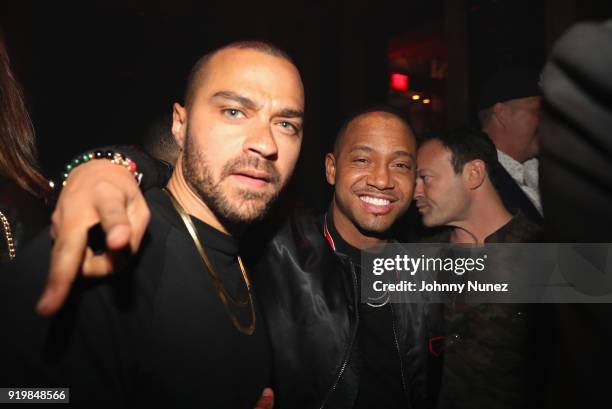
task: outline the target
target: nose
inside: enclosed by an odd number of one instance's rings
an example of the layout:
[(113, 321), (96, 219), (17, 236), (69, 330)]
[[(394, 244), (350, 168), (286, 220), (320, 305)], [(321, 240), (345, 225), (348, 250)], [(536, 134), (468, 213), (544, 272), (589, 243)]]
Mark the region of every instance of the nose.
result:
[(416, 183), (413, 195), (414, 200), (424, 197), (423, 184), (422, 180), (418, 177), (416, 179)]
[(391, 189), (394, 187), (393, 184), (392, 179), (390, 176), (390, 172), (386, 164), (380, 164), (375, 167), (372, 172), (367, 179), (367, 184), (376, 188), (379, 190)]
[(244, 143), (244, 151), (248, 153), (254, 153), (268, 160), (275, 160), (278, 154), (278, 147), (273, 133), (269, 123), (265, 123), (258, 126), (251, 130)]

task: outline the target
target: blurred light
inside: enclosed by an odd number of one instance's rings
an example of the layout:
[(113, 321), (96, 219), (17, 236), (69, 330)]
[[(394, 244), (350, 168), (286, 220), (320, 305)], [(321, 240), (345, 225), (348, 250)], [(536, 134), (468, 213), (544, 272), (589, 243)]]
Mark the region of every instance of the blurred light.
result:
[(420, 95), (419, 94), (415, 94), (413, 95), (412, 96), (412, 100), (416, 101), (420, 99)]
[(394, 90), (399, 91), (404, 91), (408, 90), (409, 84), (409, 79), (408, 75), (397, 73), (391, 73), (391, 86)]
[(430, 99), (426, 98), (422, 100), (422, 103), (425, 104), (429, 104), (431, 102)]

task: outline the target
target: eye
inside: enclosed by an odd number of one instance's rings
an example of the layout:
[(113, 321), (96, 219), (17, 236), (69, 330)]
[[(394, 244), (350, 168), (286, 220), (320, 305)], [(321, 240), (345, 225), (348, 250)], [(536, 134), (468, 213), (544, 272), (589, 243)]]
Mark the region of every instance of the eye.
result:
[(224, 116), (230, 119), (238, 119), (243, 118), (245, 117), (244, 113), (237, 109), (233, 109), (229, 108), (231, 109), (223, 109), (222, 112)]
[(425, 183), (427, 183), (429, 181), (430, 177), (429, 175), (420, 175), (421, 180)]
[(368, 160), (365, 158), (356, 158), (352, 160), (354, 161), (352, 162), (360, 164), (364, 164), (368, 163)]
[(278, 124), (278, 125), (289, 133), (292, 134), (297, 134), (299, 131), (299, 127), (290, 122), (286, 121), (280, 121)]
[(403, 170), (412, 170), (413, 167), (412, 164), (408, 163), (400, 162), (401, 163), (396, 163), (395, 166)]

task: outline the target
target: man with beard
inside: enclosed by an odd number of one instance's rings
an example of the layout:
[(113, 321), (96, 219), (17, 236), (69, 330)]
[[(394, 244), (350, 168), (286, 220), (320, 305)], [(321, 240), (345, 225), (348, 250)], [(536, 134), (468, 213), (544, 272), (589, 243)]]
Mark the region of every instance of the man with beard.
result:
[(530, 241), (539, 228), (527, 220), (520, 210), (514, 210), (513, 214), (506, 208), (492, 181), (497, 168), (497, 155), (495, 147), (486, 134), (469, 127), (460, 127), (447, 131), (433, 132), (422, 139), (417, 155), (418, 175), (414, 197), (424, 225), (428, 227), (449, 226), (439, 238), (443, 242), (466, 243), (509, 242), (519, 242)]
[[(418, 175), (414, 196), (424, 225), (428, 227), (447, 226), (439, 235), (427, 239), (428, 242), (471, 244), (532, 242), (538, 240), (541, 232), (539, 227), (530, 221), (519, 211), (513, 214), (506, 209), (491, 180), (491, 171), (495, 172), (497, 156), (495, 146), (485, 133), (466, 127), (461, 127), (448, 131), (434, 132), (424, 137), (419, 147), (417, 157)], [(529, 364), (535, 365), (528, 354), (533, 351), (537, 342), (529, 333), (534, 311), (525, 304), (473, 304), (453, 303), (445, 306), (444, 316), (448, 339), (440, 392), (439, 409), (496, 408), (538, 407), (533, 395)]]
[[(51, 244), (48, 236), (36, 239), (17, 264), (1, 278), (2, 322), (14, 331), (3, 337), (2, 386), (70, 386), (70, 402), (95, 406), (132, 406), (145, 402), (173, 407), (253, 407), (270, 381), (271, 362), (268, 335), (236, 242), (248, 224), (261, 219), (292, 173), (302, 142), (303, 89), (299, 72), (286, 54), (271, 45), (257, 42), (243, 42), (229, 45), (202, 57), (194, 67), (187, 87), (185, 106), (174, 104), (172, 132), (182, 150), (166, 189), (151, 189), (145, 196), (151, 217), (140, 249), (123, 273), (75, 287), (64, 309), (52, 320), (43, 323), (28, 315), (42, 286), (46, 266), (38, 261), (47, 259)], [(94, 152), (90, 165), (115, 175), (131, 175), (125, 169), (98, 157), (112, 157), (115, 161), (132, 166), (129, 161), (113, 153)], [(64, 243), (59, 239), (54, 251), (62, 257)], [(73, 183), (68, 176), (66, 189)]]
[[(303, 408), (330, 407), (382, 407), (397, 408), (409, 405), (416, 408), (432, 407), (436, 398), (440, 359), (428, 351), (428, 339), (437, 334), (435, 326), (437, 308), (423, 303), (390, 304), (388, 300), (359, 300), (360, 251), (370, 245), (391, 241), (391, 227), (410, 205), (414, 185), (416, 142), (409, 125), (402, 116), (390, 108), (376, 107), (361, 112), (348, 119), (340, 131), (332, 152), (327, 154), (325, 162), (327, 180), (334, 188), (334, 196), (327, 213), (318, 218), (301, 211), (271, 227), (269, 223), (251, 233), (253, 240), (246, 239), (245, 259), (253, 274), (253, 282), (269, 331), (273, 355), (275, 397), (282, 407)], [(56, 235), (61, 236), (70, 225), (82, 228), (84, 223), (69, 222), (66, 204), (80, 214), (86, 209), (75, 204), (96, 202), (103, 219), (115, 205), (102, 195), (96, 196), (90, 187), (105, 174), (96, 171), (88, 163), (72, 182), (74, 189), (84, 186), (84, 190), (64, 190), (58, 206)], [(62, 302), (56, 294), (62, 294), (77, 270), (52, 270), (47, 292), (41, 303), (46, 314), (49, 298), (54, 306)], [(124, 175), (111, 183), (124, 199), (131, 197), (125, 190), (128, 185), (138, 190), (134, 181)], [(117, 227), (118, 216), (111, 222), (103, 222), (109, 236)], [(88, 270), (90, 274), (105, 274), (105, 268), (114, 267), (110, 263), (101, 265), (98, 271)], [(117, 211), (122, 213), (131, 199), (118, 201)], [(64, 257), (74, 257), (74, 249), (64, 250)]]

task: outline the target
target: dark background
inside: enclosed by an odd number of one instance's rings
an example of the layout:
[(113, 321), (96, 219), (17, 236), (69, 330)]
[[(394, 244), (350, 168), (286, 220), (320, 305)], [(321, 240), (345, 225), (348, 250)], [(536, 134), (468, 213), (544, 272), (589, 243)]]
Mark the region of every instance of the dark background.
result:
[[(36, 127), (42, 165), (49, 178), (57, 175), (64, 163), (77, 153), (98, 146), (113, 144), (138, 144), (152, 122), (170, 111), (172, 102), (182, 100), (184, 82), (191, 66), (203, 53), (233, 40), (254, 38), (268, 40), (287, 50), (295, 59), (302, 73), (306, 91), (306, 128), (301, 161), (296, 171), (295, 184), (304, 204), (320, 209), (326, 205), (329, 198), (323, 175), (323, 157), (344, 117), (364, 104), (389, 102), (389, 49), (391, 41), (429, 44), (434, 36), (440, 44), (448, 68), (443, 90), (445, 104), (434, 120), (424, 121), (424, 128), (449, 126), (472, 120), (476, 95), (485, 78), (498, 67), (510, 64), (540, 69), (551, 45), (563, 30), (578, 20), (600, 20), (612, 17), (612, 2), (592, 0), (523, 1), (517, 0), (456, 0), (400, 1), (382, 0), (246, 1), (159, 0), (155, 1), (15, 1), (0, 1), (0, 25)], [(430, 34), (424, 40), (412, 35), (426, 25)]]

